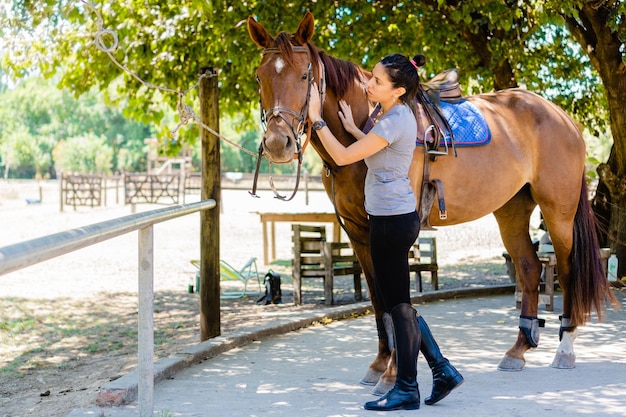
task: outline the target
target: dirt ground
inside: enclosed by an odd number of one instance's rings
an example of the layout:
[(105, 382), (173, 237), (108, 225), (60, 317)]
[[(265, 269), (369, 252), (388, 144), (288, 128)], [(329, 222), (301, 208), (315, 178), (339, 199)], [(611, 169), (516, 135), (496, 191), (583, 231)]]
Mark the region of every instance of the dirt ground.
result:
[[(137, 365), (137, 233), (131, 233), (0, 277), (0, 417), (65, 417), (72, 409), (92, 406), (101, 386), (127, 373)], [(274, 199), (269, 191), (261, 193), (262, 199), (254, 199), (244, 190), (223, 190), (220, 220), (220, 258), (234, 265), (241, 265), (251, 257), (257, 257), (259, 270), (264, 272), (271, 268), (281, 273), (284, 305), (256, 306), (255, 295), (242, 299), (223, 301), (221, 309), (222, 334), (244, 327), (259, 325), (263, 319), (258, 313), (264, 309), (280, 309), (286, 312), (301, 309), (323, 308), (321, 284), (304, 288), (304, 306), (292, 305), (291, 269), (285, 265), (291, 257), (291, 240), (289, 223), (276, 223), (278, 264), (263, 265), (262, 229), (257, 212), (333, 212), (332, 206), (323, 192), (311, 191), (307, 205), (304, 193), (299, 193), (292, 202), (282, 202)], [(154, 226), (155, 288), (155, 359), (165, 357), (199, 341), (198, 295), (187, 291), (195, 272), (189, 261), (199, 257), (199, 215), (194, 214)], [(130, 214), (132, 209), (117, 202), (113, 194), (108, 195), (106, 207), (60, 209), (57, 182), (0, 182), (0, 247)], [(440, 287), (444, 289), (510, 283), (502, 256), (503, 247), (493, 217), (489, 216), (473, 222), (422, 234), (437, 236)], [(339, 303), (353, 302), (349, 279), (338, 281), (337, 299)], [(136, 211), (154, 210), (163, 207), (155, 205), (138, 205)], [(26, 199), (38, 199), (40, 186), (43, 200), (36, 204), (27, 204)], [(426, 278), (425, 289), (430, 289)]]

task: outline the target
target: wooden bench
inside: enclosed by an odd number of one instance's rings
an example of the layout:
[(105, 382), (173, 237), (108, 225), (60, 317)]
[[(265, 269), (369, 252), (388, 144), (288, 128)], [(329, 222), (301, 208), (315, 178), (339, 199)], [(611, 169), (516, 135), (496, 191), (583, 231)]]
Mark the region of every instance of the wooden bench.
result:
[(335, 276), (353, 275), (356, 301), (362, 301), (361, 274), (362, 270), (354, 253), (348, 242), (327, 242), (325, 227), (292, 224), (294, 258), (293, 269), (294, 303), (302, 305), (302, 280), (313, 278), (323, 279), (325, 304), (330, 305), (334, 304), (333, 289)]
[(422, 272), (431, 272), (431, 282), (433, 290), (438, 290), (438, 269), (436, 249), (436, 237), (419, 237), (417, 241), (409, 251), (409, 271), (415, 272), (415, 279), (416, 291), (423, 292), (422, 277)]
[(276, 237), (275, 222), (322, 223), (329, 223), (333, 224), (333, 241), (337, 242), (341, 240), (341, 229), (336, 213), (330, 213), (305, 212), (299, 213), (264, 213), (258, 212), (262, 226), (263, 238), (264, 264), (268, 265), (276, 259)]

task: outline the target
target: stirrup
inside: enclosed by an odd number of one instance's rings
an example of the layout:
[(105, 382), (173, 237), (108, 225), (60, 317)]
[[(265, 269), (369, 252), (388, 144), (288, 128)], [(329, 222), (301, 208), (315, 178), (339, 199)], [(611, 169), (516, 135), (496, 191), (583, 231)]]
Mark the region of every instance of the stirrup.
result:
[(441, 151), (434, 149), (428, 149), (427, 145), (426, 137), (428, 133), (432, 130), (435, 130), (435, 126), (431, 124), (425, 131), (424, 134), (424, 141), (426, 152), (429, 155), (448, 155), (449, 151), (449, 147), (445, 139), (445, 134), (440, 130), (441, 137), (443, 137), (444, 141), (445, 151)]

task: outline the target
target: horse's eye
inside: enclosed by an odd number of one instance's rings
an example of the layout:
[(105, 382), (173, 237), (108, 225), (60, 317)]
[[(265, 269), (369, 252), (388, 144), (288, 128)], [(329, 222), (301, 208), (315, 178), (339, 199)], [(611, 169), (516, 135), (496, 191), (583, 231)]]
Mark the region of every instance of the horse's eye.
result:
[(255, 75), (255, 76), (257, 83), (261, 84), (259, 83), (261, 83), (260, 79), (258, 75)]
[(308, 76), (308, 74), (306, 73), (304, 73), (301, 79), (304, 81), (307, 80)]

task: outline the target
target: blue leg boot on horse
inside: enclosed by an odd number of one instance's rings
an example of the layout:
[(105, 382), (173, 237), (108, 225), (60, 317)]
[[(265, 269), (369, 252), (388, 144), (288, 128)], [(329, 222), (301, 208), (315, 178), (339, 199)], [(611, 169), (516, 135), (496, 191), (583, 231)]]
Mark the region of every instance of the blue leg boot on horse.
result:
[(417, 322), (416, 312), (410, 304), (403, 303), (395, 306), (390, 313), (393, 322), (397, 364), (397, 375), (394, 387), (380, 398), (374, 401), (367, 402), (363, 407), (368, 410), (387, 411), (404, 409), (411, 410), (420, 408), (420, 397), (417, 379), (417, 361), (420, 345), (420, 327)]

